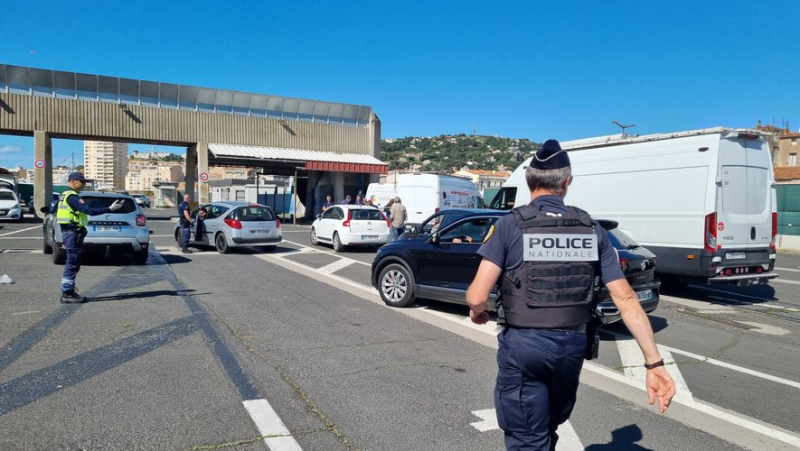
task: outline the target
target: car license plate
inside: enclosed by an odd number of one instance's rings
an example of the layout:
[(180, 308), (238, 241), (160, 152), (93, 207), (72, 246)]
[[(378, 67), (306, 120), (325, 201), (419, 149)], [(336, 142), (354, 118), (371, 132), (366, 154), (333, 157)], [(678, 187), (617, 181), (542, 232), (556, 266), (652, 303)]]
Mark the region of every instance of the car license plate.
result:
[(362, 240), (377, 240), (379, 236), (375, 235), (363, 235), (361, 236)]
[(94, 226), (94, 231), (99, 232), (118, 232), (121, 230), (119, 226)]
[(726, 254), (726, 259), (745, 259), (746, 257), (746, 253), (744, 252), (731, 252)]
[(270, 231), (268, 230), (251, 230), (250, 233), (254, 235), (266, 235), (270, 234)]
[(647, 301), (652, 299), (653, 297), (653, 292), (652, 290), (648, 290), (646, 291), (638, 292), (636, 293), (639, 300), (640, 301)]

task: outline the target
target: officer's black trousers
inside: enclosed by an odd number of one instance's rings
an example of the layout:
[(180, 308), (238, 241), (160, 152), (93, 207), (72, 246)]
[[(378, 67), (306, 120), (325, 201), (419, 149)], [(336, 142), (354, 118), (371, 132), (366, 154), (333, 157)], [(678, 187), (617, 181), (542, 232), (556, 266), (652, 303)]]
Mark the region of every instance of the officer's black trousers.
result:
[(505, 445), (508, 450), (554, 450), (558, 436), (556, 432), (557, 427), (568, 419), (575, 404), (580, 372), (582, 367), (587, 336), (581, 333), (544, 329), (518, 329), (506, 327), (499, 335), (498, 373), (495, 391), (495, 403), (499, 426), (505, 432)]

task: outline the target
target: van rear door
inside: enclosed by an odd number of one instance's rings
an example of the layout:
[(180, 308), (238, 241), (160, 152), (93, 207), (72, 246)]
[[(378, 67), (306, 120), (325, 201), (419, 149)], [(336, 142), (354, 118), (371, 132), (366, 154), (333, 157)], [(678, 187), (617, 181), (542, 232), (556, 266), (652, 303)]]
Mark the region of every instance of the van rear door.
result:
[[(771, 176), (770, 153), (768, 143), (754, 135), (739, 134), (721, 138), (719, 156), (719, 173), (717, 215), (717, 245), (726, 250), (725, 263), (733, 263), (732, 260), (747, 258), (744, 249), (768, 248), (771, 242), (772, 222)], [(742, 249), (742, 252), (733, 252), (734, 249)]]

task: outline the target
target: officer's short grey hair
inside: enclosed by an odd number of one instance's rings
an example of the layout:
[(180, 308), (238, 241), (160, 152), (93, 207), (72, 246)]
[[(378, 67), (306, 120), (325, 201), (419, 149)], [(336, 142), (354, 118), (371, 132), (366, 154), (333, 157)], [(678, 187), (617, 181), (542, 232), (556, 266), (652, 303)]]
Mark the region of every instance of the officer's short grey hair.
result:
[(537, 189), (551, 191), (555, 194), (560, 195), (564, 193), (562, 187), (564, 183), (571, 175), (571, 166), (566, 166), (561, 168), (545, 170), (530, 167), (526, 168), (525, 176), (527, 184), (531, 192)]

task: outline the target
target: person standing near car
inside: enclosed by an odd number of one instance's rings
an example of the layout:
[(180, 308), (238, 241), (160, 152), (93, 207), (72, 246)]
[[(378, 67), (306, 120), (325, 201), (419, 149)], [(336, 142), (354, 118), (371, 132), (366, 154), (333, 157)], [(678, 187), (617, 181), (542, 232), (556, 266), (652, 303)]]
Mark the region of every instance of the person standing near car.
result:
[(181, 252), (185, 254), (189, 254), (193, 253), (188, 247), (190, 239), (191, 224), (190, 207), (190, 203), (193, 197), (189, 194), (185, 194), (183, 202), (180, 203), (178, 209), (179, 219), (179, 223), (181, 230), (181, 242), (182, 248)]
[(86, 298), (80, 295), (75, 286), (75, 281), (81, 266), (83, 241), (87, 233), (88, 216), (92, 216), (120, 210), (124, 206), (121, 199), (115, 201), (108, 207), (89, 207), (80, 197), (80, 192), (84, 188), (87, 181), (82, 173), (74, 172), (68, 175), (68, 186), (71, 188), (63, 192), (57, 205), (56, 216), (56, 222), (61, 230), (62, 240), (66, 253), (66, 260), (61, 282), (61, 303), (80, 303), (86, 301)]
[(331, 195), (327, 195), (326, 198), (326, 203), (325, 201), (322, 205), (322, 212), (324, 212), (328, 209), (332, 207), (334, 205), (332, 200), (332, 196)]
[(390, 211), (390, 218), (392, 226), (396, 231), (398, 237), (405, 232), (405, 224), (407, 220), (407, 212), (405, 207), (402, 203), (400, 197), (395, 196), (391, 204)]
[(659, 353), (648, 318), (620, 269), (618, 260), (605, 230), (584, 211), (565, 205), (563, 199), (572, 180), (569, 157), (556, 140), (548, 140), (535, 154), (526, 170), (526, 180), (531, 193), (531, 203), (499, 219), (490, 230), (478, 252), (483, 259), (466, 295), (472, 322), (482, 325), (488, 321), (488, 300), (491, 290), (499, 282), (502, 299), (498, 307), (498, 317), (505, 321), (498, 337), (498, 372), (494, 394), (498, 422), (505, 435), (505, 447), (510, 450), (554, 450), (558, 439), (557, 428), (568, 419), (575, 405), (580, 373), (587, 348), (586, 324), (591, 320), (594, 303), (596, 276), (605, 284), (626, 325), (642, 350), (647, 368), (646, 387), (650, 404), (657, 398), (660, 412), (665, 412), (675, 393), (675, 386)]

